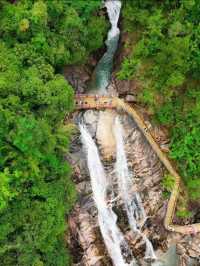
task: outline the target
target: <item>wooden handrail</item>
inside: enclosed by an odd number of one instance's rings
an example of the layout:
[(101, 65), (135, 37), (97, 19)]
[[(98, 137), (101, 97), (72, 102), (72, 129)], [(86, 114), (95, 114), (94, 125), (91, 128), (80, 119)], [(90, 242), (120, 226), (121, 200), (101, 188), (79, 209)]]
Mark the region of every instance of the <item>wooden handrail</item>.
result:
[[(112, 108), (121, 109), (126, 112), (132, 117), (143, 134), (160, 160), (169, 172), (175, 179), (174, 185), (169, 199), (166, 213), (164, 221), (164, 225), (167, 230), (184, 234), (195, 234), (200, 232), (200, 223), (193, 224), (187, 225), (179, 225), (173, 224), (173, 219), (175, 212), (176, 206), (181, 185), (183, 184), (180, 176), (174, 168), (166, 155), (162, 151), (157, 143), (154, 139), (149, 130), (147, 126), (137, 111), (123, 100), (116, 97), (105, 97), (107, 96), (102, 97), (100, 96), (98, 97), (91, 95), (89, 97), (85, 96), (84, 97), (89, 103), (90, 99), (93, 103), (91, 104), (93, 109), (95, 108), (95, 103), (97, 109), (102, 108), (108, 108), (103, 104), (105, 99), (110, 100), (110, 107)], [(90, 109), (90, 108), (88, 103), (88, 108), (84, 105), (84, 109)], [(81, 98), (79, 95), (78, 97), (79, 101)], [(80, 105), (77, 109), (81, 109)]]

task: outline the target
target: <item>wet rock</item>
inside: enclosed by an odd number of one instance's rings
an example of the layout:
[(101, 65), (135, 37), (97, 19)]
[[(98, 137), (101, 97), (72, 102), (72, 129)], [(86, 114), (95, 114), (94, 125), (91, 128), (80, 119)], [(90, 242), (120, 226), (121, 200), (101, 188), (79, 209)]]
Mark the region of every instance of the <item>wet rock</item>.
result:
[(131, 80), (129, 81), (125, 80), (121, 80), (115, 79), (115, 83), (116, 89), (119, 95), (122, 96), (132, 93), (134, 94), (138, 90), (139, 84), (137, 81)]
[(162, 195), (159, 193), (157, 192), (159, 191), (149, 191), (148, 194), (148, 198), (149, 196), (148, 200), (147, 198), (145, 203), (147, 203), (146, 205), (146, 209), (149, 208), (149, 209), (148, 213), (153, 214), (154, 214), (155, 211), (158, 207), (158, 202), (159, 202)]
[(83, 116), (84, 120), (85, 123), (89, 125), (90, 124), (97, 123), (98, 118), (98, 114), (99, 115), (97, 111), (89, 110), (87, 110), (84, 114)]
[(189, 256), (193, 258), (200, 257), (200, 246), (199, 245), (197, 246), (193, 244), (189, 250), (188, 251)]
[(84, 93), (87, 87), (87, 83), (90, 79), (90, 75), (91, 75), (88, 69), (87, 70), (85, 66), (67, 66), (69, 67), (65, 67), (64, 71), (64, 75), (67, 80), (72, 87), (74, 88), (76, 93)]
[(116, 86), (115, 81), (116, 80), (112, 79), (108, 87), (107, 88), (108, 95), (112, 96), (115, 97), (113, 96), (117, 97), (118, 95), (117, 89)]
[[(177, 253), (181, 255), (181, 258), (185, 258), (184, 261), (187, 257), (187, 261), (190, 257), (190, 259), (194, 259), (196, 260), (200, 259), (200, 236), (199, 234), (195, 236), (185, 235), (170, 233), (168, 236), (168, 244), (171, 245), (171, 243), (177, 243)], [(200, 265), (200, 264), (196, 264), (199, 265)]]
[(174, 245), (170, 247), (167, 251), (167, 252), (162, 255), (159, 254), (158, 256), (158, 260), (156, 262), (152, 263), (152, 266), (179, 266), (179, 257), (176, 252), (176, 245)]
[[(166, 205), (167, 201), (163, 198), (162, 193), (161, 180), (163, 176), (163, 169), (162, 165), (142, 134), (138, 129), (133, 120), (127, 115), (119, 114), (120, 118), (124, 128), (124, 136), (126, 153), (128, 158), (128, 165), (130, 170), (133, 174), (133, 183), (131, 189), (139, 192), (147, 215), (147, 221), (142, 227), (142, 231), (150, 238), (156, 251), (159, 260), (150, 266), (193, 266), (200, 265), (198, 259), (200, 256), (200, 236), (186, 236), (166, 231), (163, 225), (163, 221), (166, 211)], [(101, 265), (111, 266), (112, 264), (109, 259), (101, 236), (99, 230), (97, 215), (97, 211), (92, 198), (91, 190), (90, 179), (85, 159), (85, 154), (81, 147), (80, 142), (77, 137), (77, 148), (72, 149), (73, 152), (71, 158), (75, 170), (76, 166), (75, 180), (79, 197), (80, 211), (86, 213), (86, 216), (78, 214), (75, 215), (78, 220), (76, 226), (76, 235), (81, 249), (77, 251), (80, 255), (86, 254), (86, 256), (81, 256), (80, 260), (80, 265)], [(127, 239), (136, 258), (139, 258), (142, 266), (149, 266), (151, 265), (144, 261), (145, 244), (141, 237), (134, 236), (130, 231), (128, 224), (127, 218), (121, 198), (118, 194), (117, 178), (114, 169), (114, 162), (106, 160), (104, 156), (109, 154), (114, 158), (116, 153), (115, 148), (115, 140), (112, 130), (112, 126), (116, 113), (109, 111), (87, 111), (78, 117), (83, 120), (92, 134), (98, 141), (104, 165), (110, 185), (110, 189), (116, 198), (112, 205), (118, 217), (118, 224), (123, 231)], [(155, 136), (156, 141), (160, 144), (168, 144), (168, 139), (161, 128), (157, 128), (148, 121), (148, 117), (144, 117), (147, 123), (149, 128)], [(80, 227), (85, 236), (92, 233), (96, 236), (89, 236), (89, 243), (85, 244), (79, 233)], [(97, 258), (97, 262), (93, 261), (89, 256)], [(175, 252), (175, 245), (178, 244)], [(91, 250), (87, 247), (91, 245)], [(87, 231), (91, 228), (91, 232)], [(91, 224), (86, 226), (87, 223)]]
[(200, 264), (200, 258), (199, 260), (190, 258), (189, 259), (188, 257), (186, 266), (199, 266)]
[(89, 179), (89, 173), (87, 168), (87, 164), (85, 158), (85, 154), (81, 149), (81, 151), (73, 153), (70, 154), (70, 160), (68, 159), (69, 162), (71, 159), (71, 164), (74, 170), (73, 175), (73, 180), (77, 185), (80, 182), (84, 181)]
[(183, 245), (179, 244), (177, 244), (177, 254), (182, 255), (186, 253), (186, 250)]
[(128, 95), (125, 97), (125, 101), (128, 102), (137, 102), (137, 100), (136, 96), (132, 95)]
[(87, 110), (84, 114), (83, 116), (83, 120), (85, 124), (86, 124), (89, 131), (93, 138), (94, 137), (95, 137), (97, 129), (98, 118), (99, 116), (99, 112), (91, 110)]
[(92, 193), (91, 185), (90, 181), (86, 182), (87, 181), (85, 181), (78, 183), (76, 186), (76, 188), (78, 193), (86, 195)]
[(94, 266), (97, 265), (101, 266), (106, 265), (100, 260), (102, 260), (104, 256), (100, 255), (100, 250), (97, 245), (97, 235), (95, 231), (93, 223), (95, 223), (94, 222), (89, 214), (84, 208), (80, 208), (80, 206), (76, 205), (73, 212), (70, 217), (69, 222), (70, 230), (71, 248), (73, 248), (74, 243), (78, 240), (79, 244), (84, 252), (83, 252), (80, 265)]
[(101, 152), (102, 155), (105, 160), (109, 160), (114, 157), (116, 149), (115, 140), (113, 129), (113, 126), (115, 117), (115, 113), (112, 111), (100, 111), (99, 120), (98, 120), (96, 136)]

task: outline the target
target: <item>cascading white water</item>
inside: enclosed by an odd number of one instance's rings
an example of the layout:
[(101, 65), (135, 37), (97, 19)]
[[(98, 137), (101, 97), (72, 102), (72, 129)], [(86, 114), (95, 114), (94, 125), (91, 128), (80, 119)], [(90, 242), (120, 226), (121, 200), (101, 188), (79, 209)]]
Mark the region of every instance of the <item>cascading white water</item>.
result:
[(131, 175), (128, 168), (127, 160), (124, 146), (123, 137), (123, 129), (118, 117), (117, 117), (115, 121), (115, 125), (114, 129), (116, 141), (117, 156), (116, 163), (116, 171), (118, 179), (118, 183), (119, 193), (124, 203), (128, 218), (131, 229), (142, 236), (146, 244), (145, 259), (155, 260), (156, 258), (153, 247), (151, 243), (147, 237), (140, 231), (140, 225), (139, 221), (143, 220), (143, 223), (146, 219), (146, 215), (142, 203), (141, 199), (138, 193), (131, 188), (133, 187)]
[(117, 159), (116, 164), (116, 171), (118, 178), (118, 183), (119, 193), (122, 198), (124, 202), (127, 213), (129, 219), (130, 225), (133, 231), (137, 231), (138, 229), (138, 225), (136, 221), (143, 220), (143, 223), (146, 219), (146, 217), (145, 213), (139, 194), (131, 189), (133, 187), (131, 175), (128, 168), (126, 155), (125, 153), (123, 139), (123, 134), (122, 127), (120, 123), (118, 118), (116, 118), (115, 123), (114, 131), (116, 140)]
[(109, 207), (107, 203), (108, 197), (108, 183), (105, 172), (98, 153), (97, 147), (91, 136), (85, 127), (85, 126), (80, 125), (81, 137), (87, 153), (87, 161), (91, 179), (91, 182), (94, 200), (97, 207), (98, 213), (98, 219), (101, 232), (106, 246), (109, 254), (115, 266), (137, 266), (136, 262), (132, 255), (131, 251), (121, 231), (117, 225), (117, 217), (110, 206)]
[[(108, 202), (108, 198), (109, 184), (102, 163), (101, 163), (97, 147), (91, 136), (85, 127), (80, 124), (80, 128), (82, 140), (87, 152), (87, 161), (90, 174), (94, 200), (98, 211), (98, 219), (101, 232), (109, 254), (115, 266), (137, 266), (137, 263), (121, 231), (117, 225), (117, 216), (112, 209), (112, 206)], [(118, 175), (118, 184), (120, 189), (120, 193), (125, 206), (130, 226), (133, 231), (136, 232), (142, 236), (146, 244), (145, 258), (156, 259), (154, 251), (151, 243), (146, 236), (141, 233), (140, 228), (140, 224), (145, 222), (146, 216), (139, 194), (130, 190), (132, 183), (131, 177), (128, 169), (126, 155), (124, 149), (121, 124), (116, 119), (115, 132), (117, 147), (117, 159), (116, 168)], [(94, 78), (92, 86), (96, 93), (105, 95), (107, 86), (109, 85), (111, 74), (114, 55), (116, 51), (118, 43), (120, 31), (118, 27), (118, 23), (121, 7), (121, 0), (106, 0), (104, 4), (107, 9), (108, 14), (111, 25), (111, 29), (109, 30), (106, 42), (107, 50), (97, 65), (94, 72)]]
[(107, 50), (97, 65), (94, 72), (94, 79), (92, 83), (92, 88), (96, 91), (101, 94), (105, 94), (106, 92), (106, 88), (109, 84), (113, 62), (113, 58), (117, 48), (119, 37), (120, 31), (117, 25), (119, 19), (121, 7), (121, 1), (119, 0), (108, 0), (104, 3), (107, 10), (107, 11), (111, 25), (111, 29), (109, 30), (106, 42)]
[(121, 1), (117, 0), (107, 0), (105, 3), (105, 5), (107, 9), (108, 14), (111, 25), (111, 28), (109, 32), (108, 31), (107, 45), (109, 45), (109, 41), (114, 37), (118, 35), (119, 35), (120, 31), (118, 27), (118, 22), (120, 13), (121, 5)]

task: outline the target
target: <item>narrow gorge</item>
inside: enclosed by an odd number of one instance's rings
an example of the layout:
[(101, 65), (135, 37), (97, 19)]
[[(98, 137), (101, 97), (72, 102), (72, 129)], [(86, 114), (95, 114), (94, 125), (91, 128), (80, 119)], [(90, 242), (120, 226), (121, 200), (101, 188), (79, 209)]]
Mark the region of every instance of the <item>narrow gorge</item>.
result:
[[(74, 266), (152, 266), (197, 266), (200, 262), (200, 240), (199, 235), (184, 235), (166, 231), (163, 224), (166, 211), (167, 199), (163, 197), (163, 188), (161, 184), (165, 170), (158, 158), (131, 117), (122, 111), (106, 110), (94, 110), (78, 111), (73, 114), (73, 121), (76, 125), (78, 131), (73, 135), (70, 152), (66, 157), (74, 168), (73, 181), (75, 182), (78, 195), (78, 200), (69, 217), (69, 233), (67, 241), (71, 252)], [(104, 5), (107, 11), (111, 27), (106, 40), (106, 51), (97, 64), (90, 80), (87, 84), (87, 88), (80, 93), (100, 95), (119, 95), (118, 89), (112, 78), (113, 65), (120, 37), (120, 31), (118, 25), (122, 3), (118, 0), (106, 0)], [(168, 149), (169, 140), (165, 131), (160, 127), (151, 122), (143, 107), (136, 106), (152, 134), (162, 149)], [(191, 218), (185, 223), (192, 223)], [(131, 102), (136, 101), (131, 98)]]
[(20, 0), (1, 0), (0, 5), (0, 223), (0, 266), (200, 266), (200, 80), (200, 0)]

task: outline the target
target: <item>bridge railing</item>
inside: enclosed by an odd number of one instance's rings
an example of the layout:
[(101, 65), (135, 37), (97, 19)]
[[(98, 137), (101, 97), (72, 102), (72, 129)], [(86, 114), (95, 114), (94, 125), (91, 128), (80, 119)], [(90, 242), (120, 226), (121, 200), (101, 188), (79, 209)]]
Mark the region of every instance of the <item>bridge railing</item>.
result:
[(97, 109), (106, 108), (112, 109), (116, 108), (116, 105), (114, 99), (116, 98), (112, 97), (95, 95), (87, 95), (77, 94), (75, 100), (76, 109), (80, 110), (83, 109)]
[(173, 224), (173, 218), (175, 211), (179, 193), (182, 182), (181, 178), (174, 168), (171, 163), (167, 157), (162, 151), (157, 143), (152, 136), (143, 120), (133, 107), (126, 103), (122, 100), (116, 97), (112, 97), (95, 95), (86, 95), (80, 94), (76, 96), (76, 107), (78, 110), (83, 109), (95, 109), (106, 108), (121, 109), (129, 114), (134, 120), (140, 129), (158, 157), (170, 173), (175, 179), (175, 181), (168, 204), (166, 214), (164, 221), (164, 225), (167, 230), (176, 232), (184, 234), (194, 234), (200, 232), (200, 223), (193, 224), (187, 225), (177, 225)]

